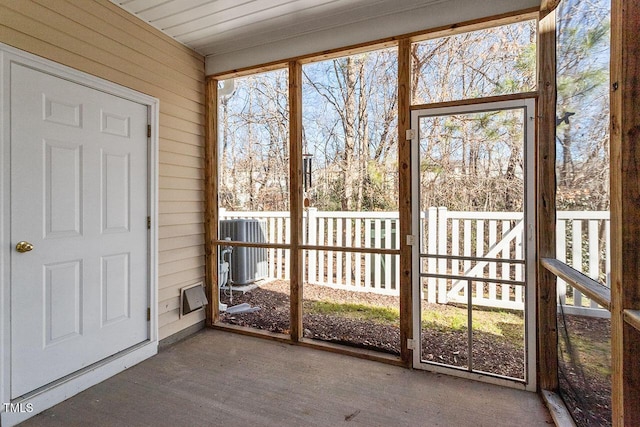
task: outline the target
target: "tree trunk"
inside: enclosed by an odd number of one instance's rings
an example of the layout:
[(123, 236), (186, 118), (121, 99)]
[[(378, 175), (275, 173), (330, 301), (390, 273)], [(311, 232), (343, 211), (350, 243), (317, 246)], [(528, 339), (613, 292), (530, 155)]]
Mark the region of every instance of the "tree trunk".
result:
[(562, 164), (560, 172), (560, 185), (567, 187), (572, 187), (572, 168), (571, 147), (572, 143), (571, 136), (571, 127), (568, 125), (564, 127), (563, 136), (562, 146), (563, 150), (562, 160)]
[(344, 120), (343, 125), (345, 144), (342, 161), (343, 165), (341, 171), (344, 190), (342, 194), (341, 207), (343, 211), (352, 211), (354, 207), (354, 188), (358, 188), (354, 185), (355, 169), (358, 167), (355, 165), (356, 129), (355, 125), (356, 119), (356, 103), (355, 90), (357, 78), (356, 71), (356, 64), (353, 57), (348, 57), (344, 65), (344, 71), (345, 85), (343, 89), (345, 104)]

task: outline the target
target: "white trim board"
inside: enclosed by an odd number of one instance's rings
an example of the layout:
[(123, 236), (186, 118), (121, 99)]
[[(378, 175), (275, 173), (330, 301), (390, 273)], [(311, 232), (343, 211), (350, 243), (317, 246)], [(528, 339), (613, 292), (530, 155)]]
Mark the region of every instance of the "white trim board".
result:
[[(4, 405), (0, 406), (0, 425), (6, 427), (22, 421), (92, 386), (157, 353), (158, 343), (158, 288), (157, 247), (158, 231), (157, 227), (158, 181), (159, 100), (155, 98), (91, 75), (76, 70), (0, 43), (0, 403), (21, 403), (26, 406), (30, 402), (34, 411), (27, 413), (4, 412)], [(24, 397), (10, 401), (11, 356), (10, 281), (11, 242), (10, 237), (10, 132), (10, 68), (12, 63), (17, 63), (66, 80), (147, 106), (151, 133), (148, 143), (148, 174), (149, 214), (151, 221), (149, 236), (149, 304), (150, 310), (149, 339), (142, 343), (69, 376)]]

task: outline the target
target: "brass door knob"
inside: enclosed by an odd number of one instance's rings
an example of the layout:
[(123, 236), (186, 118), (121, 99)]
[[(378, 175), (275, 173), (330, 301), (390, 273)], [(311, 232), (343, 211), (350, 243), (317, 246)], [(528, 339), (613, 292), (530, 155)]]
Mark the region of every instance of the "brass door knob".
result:
[(23, 253), (31, 251), (35, 247), (30, 243), (25, 241), (21, 241), (16, 244), (16, 248), (17, 252)]

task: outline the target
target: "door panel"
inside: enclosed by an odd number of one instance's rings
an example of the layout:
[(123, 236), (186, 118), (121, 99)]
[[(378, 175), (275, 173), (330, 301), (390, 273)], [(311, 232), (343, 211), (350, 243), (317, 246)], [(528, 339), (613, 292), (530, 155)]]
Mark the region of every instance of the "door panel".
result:
[(45, 193), (45, 220), (46, 226), (45, 238), (81, 236), (82, 198), (81, 190), (82, 186), (82, 146), (49, 139), (45, 139), (44, 143)]
[(33, 244), (33, 250), (23, 253), (13, 250), (11, 258), (11, 396), (16, 398), (143, 341), (149, 337), (146, 313), (149, 299), (148, 269), (147, 190), (147, 107), (19, 65), (13, 64), (11, 70), (11, 242), (27, 241)]
[(534, 313), (533, 238), (533, 164), (526, 163), (533, 157), (533, 101), (519, 100), (436, 109), (412, 111), (412, 128), (418, 131), (413, 143), (414, 175), (413, 180), (414, 208), (414, 234), (420, 235), (419, 244), (414, 246), (414, 327), (419, 345), (414, 354), (414, 367), (426, 369), (442, 369), (474, 375), (511, 380), (531, 388), (535, 378), (534, 365), (535, 350), (530, 315)]
[(129, 154), (121, 155), (104, 151), (102, 153), (102, 195), (101, 199), (102, 213), (102, 229), (103, 233), (125, 233), (129, 231), (129, 224), (130, 220), (129, 216), (130, 184), (129, 180), (130, 162)]
[(82, 259), (67, 262), (44, 265), (44, 311), (45, 347), (50, 346), (64, 340), (81, 334), (82, 305), (81, 301), (82, 277)]
[(102, 324), (103, 326), (116, 321), (127, 319), (129, 315), (130, 281), (129, 253), (124, 253), (102, 257), (102, 265), (101, 288), (103, 293), (102, 298)]

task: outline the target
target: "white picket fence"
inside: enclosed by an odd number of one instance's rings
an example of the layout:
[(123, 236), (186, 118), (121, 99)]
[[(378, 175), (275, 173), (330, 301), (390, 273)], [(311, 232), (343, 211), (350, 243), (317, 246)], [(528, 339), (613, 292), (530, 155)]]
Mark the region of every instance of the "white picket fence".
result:
[[(372, 292), (391, 295), (399, 295), (399, 256), (390, 254), (362, 253), (310, 250), (305, 252), (305, 280), (311, 283), (339, 288)], [(345, 247), (354, 248), (399, 249), (399, 220), (397, 212), (322, 212), (312, 208), (307, 210), (303, 220), (304, 229), (306, 230), (305, 243), (309, 245)]]
[[(608, 286), (610, 282), (611, 265), (610, 261), (610, 216), (608, 211), (559, 211), (557, 215), (556, 257), (595, 280)], [(558, 279), (558, 295), (565, 312), (569, 314), (577, 314), (598, 317), (609, 317), (610, 313), (560, 279)]]
[[(472, 301), (474, 305), (515, 309), (524, 309), (523, 284), (524, 279), (523, 218), (522, 213), (503, 212), (454, 212), (441, 207), (428, 209), (426, 217), (426, 221), (422, 220), (423, 250), (428, 255), (422, 257), (422, 271), (431, 274), (452, 276), (454, 278), (423, 278), (423, 290), (428, 301), (441, 303), (452, 302), (467, 303), (468, 280), (461, 278), (499, 279), (501, 283), (485, 281), (472, 281)], [(427, 256), (438, 254), (439, 258)]]
[[(467, 278), (482, 278), (484, 281), (472, 281), (472, 302), (479, 306), (519, 309), (524, 308), (524, 287), (518, 283), (524, 283), (523, 213), (499, 212), (459, 212), (433, 207), (421, 213), (422, 241), (423, 253), (437, 256), (421, 256), (422, 272), (439, 277), (423, 277), (423, 296), (429, 302), (467, 302)], [(399, 295), (399, 256), (390, 254), (350, 252), (326, 250), (306, 250), (303, 256), (305, 282), (342, 289), (392, 295)], [(379, 249), (398, 249), (400, 243), (398, 212), (328, 212), (309, 208), (303, 218), (304, 244), (322, 246)], [(609, 212), (572, 212), (557, 212), (557, 258), (568, 262), (575, 268), (595, 279), (608, 282), (610, 267), (609, 256)], [(221, 210), (220, 219), (252, 218), (264, 221), (266, 242), (274, 244), (289, 244), (290, 217), (288, 212), (232, 212)], [(558, 284), (560, 299), (568, 313), (605, 316), (607, 312), (559, 279)], [(273, 279), (289, 279), (290, 250), (273, 248), (267, 250), (268, 276)], [(493, 283), (486, 279), (497, 279)]]

